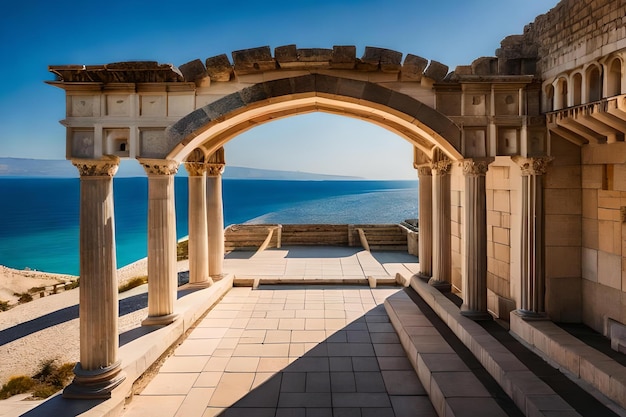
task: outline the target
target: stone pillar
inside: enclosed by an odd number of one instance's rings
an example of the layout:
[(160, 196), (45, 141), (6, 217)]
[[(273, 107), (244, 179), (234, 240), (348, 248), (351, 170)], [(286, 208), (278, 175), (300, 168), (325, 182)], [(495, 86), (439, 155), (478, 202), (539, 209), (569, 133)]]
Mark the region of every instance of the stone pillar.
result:
[(79, 307), (80, 329), (80, 360), (74, 368), (75, 377), (72, 383), (63, 390), (64, 398), (96, 399), (110, 398), (112, 390), (125, 379), (118, 356), (118, 289), (115, 241), (113, 189), (113, 178), (119, 166), (119, 158), (114, 156), (106, 156), (99, 160), (72, 159), (72, 163), (78, 168), (80, 175), (80, 274)]
[(206, 206), (206, 187), (205, 164), (197, 162), (189, 162), (184, 165), (188, 171), (189, 203), (189, 210), (188, 214), (189, 230), (188, 244), (189, 270), (190, 275), (189, 284), (196, 286), (211, 286), (213, 282), (209, 275), (208, 248), (207, 213)]
[(206, 163), (207, 181), (207, 222), (209, 249), (209, 275), (215, 280), (221, 279), (223, 275), (224, 245), (224, 222), (223, 211), (222, 188), (222, 173), (226, 164), (220, 163)]
[(432, 277), (433, 235), (432, 212), (433, 208), (432, 173), (431, 167), (422, 166), (418, 168), (419, 190), (419, 252), (418, 256), (420, 265), (420, 270), (419, 275), (424, 278), (428, 278)]
[(514, 161), (520, 166), (522, 178), (521, 201), (521, 255), (520, 259), (521, 267), (521, 293), (520, 308), (514, 312), (524, 319), (540, 319), (545, 318), (545, 285), (543, 251), (543, 176), (551, 159), (550, 157), (529, 158), (515, 157)]
[(450, 291), (451, 287), (451, 217), (450, 213), (451, 207), (451, 201), (450, 192), (451, 192), (449, 171), (452, 162), (448, 158), (432, 163), (432, 174), (433, 178), (432, 187), (432, 223), (433, 227), (432, 250), (433, 255), (432, 276), (428, 283), (441, 291)]
[(174, 161), (141, 159), (140, 161), (148, 175), (148, 297), (148, 316), (141, 325), (166, 325), (171, 323), (178, 317), (174, 312), (174, 303), (177, 297), (178, 278), (177, 273), (177, 248), (174, 187), (174, 176), (178, 169), (178, 163)]
[(488, 164), (494, 160), (485, 158), (483, 159), (469, 159), (461, 161), (465, 181), (464, 202), (463, 208), (464, 212), (463, 237), (465, 253), (464, 261), (463, 292), (463, 302), (461, 314), (476, 320), (483, 320), (492, 319), (487, 310), (487, 254), (486, 173), (488, 169)]

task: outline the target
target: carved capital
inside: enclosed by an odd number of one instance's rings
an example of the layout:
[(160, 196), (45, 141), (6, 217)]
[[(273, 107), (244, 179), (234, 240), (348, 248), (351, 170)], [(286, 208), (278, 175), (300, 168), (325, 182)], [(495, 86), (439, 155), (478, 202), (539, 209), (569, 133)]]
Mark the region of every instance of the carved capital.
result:
[(189, 176), (202, 176), (206, 171), (206, 166), (204, 163), (200, 162), (188, 162), (184, 164)]
[(418, 177), (432, 176), (432, 170), (431, 166), (416, 166), (416, 168), (418, 172)]
[(140, 159), (139, 161), (142, 165), (148, 175), (174, 175), (178, 172), (179, 163), (175, 161), (171, 160), (151, 159)]
[(79, 159), (75, 158), (71, 160), (72, 164), (77, 168), (81, 177), (91, 177), (104, 176), (113, 177), (116, 173), (118, 169), (120, 160), (119, 157), (112, 155), (105, 155), (100, 159)]
[(465, 176), (485, 176), (488, 170), (489, 164), (495, 159), (491, 158), (481, 158), (479, 159), (467, 159), (460, 161), (459, 165), (462, 169)]
[(531, 157), (529, 158), (518, 156), (512, 158), (514, 162), (520, 166), (522, 176), (541, 175), (545, 174), (548, 166), (553, 159), (553, 157)]
[(432, 163), (431, 168), (438, 175), (446, 175), (449, 171), (452, 164), (451, 160), (447, 159), (443, 159), (443, 160), (436, 161)]
[(207, 163), (205, 164), (207, 175), (208, 176), (218, 176), (222, 174), (224, 170), (225, 166), (225, 164), (217, 163)]

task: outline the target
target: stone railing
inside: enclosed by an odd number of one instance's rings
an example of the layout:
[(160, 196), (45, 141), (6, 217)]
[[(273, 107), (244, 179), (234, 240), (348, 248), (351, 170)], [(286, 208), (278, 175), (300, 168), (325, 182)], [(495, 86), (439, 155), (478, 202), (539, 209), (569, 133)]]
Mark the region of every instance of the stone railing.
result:
[(368, 250), (392, 250), (407, 251), (413, 255), (417, 255), (418, 232), (396, 224), (381, 225), (313, 224), (296, 224), (286, 225), (270, 224), (252, 225), (241, 224), (228, 226), (225, 231), (225, 250), (262, 250), (266, 248), (279, 248), (283, 246), (334, 246), (363, 247)]

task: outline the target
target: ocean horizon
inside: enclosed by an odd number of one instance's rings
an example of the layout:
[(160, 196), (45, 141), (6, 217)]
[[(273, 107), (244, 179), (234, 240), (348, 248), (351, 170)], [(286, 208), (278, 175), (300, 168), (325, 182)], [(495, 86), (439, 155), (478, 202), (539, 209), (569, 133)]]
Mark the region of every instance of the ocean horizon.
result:
[[(417, 217), (417, 180), (319, 180), (311, 181), (293, 180), (223, 179), (223, 194), (225, 226), (242, 223), (273, 223), (292, 224), (315, 223), (340, 224), (369, 223), (373, 224), (394, 223)], [(60, 178), (2, 177), (0, 181), (0, 195), (4, 196), (0, 208), (0, 264), (15, 269), (29, 269), (57, 273), (79, 275), (79, 178)], [(114, 189), (117, 267), (119, 268), (143, 258), (147, 255), (147, 204), (148, 182), (146, 177), (114, 178)], [(177, 238), (188, 236), (188, 178), (176, 176), (175, 181)]]

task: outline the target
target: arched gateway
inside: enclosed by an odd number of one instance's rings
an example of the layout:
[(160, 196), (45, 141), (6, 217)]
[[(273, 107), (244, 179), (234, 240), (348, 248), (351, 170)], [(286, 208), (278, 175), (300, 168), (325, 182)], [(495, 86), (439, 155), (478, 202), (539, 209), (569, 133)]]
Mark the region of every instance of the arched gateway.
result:
[[(272, 57), (269, 47), (232, 52), (233, 66), (226, 55), (190, 62), (177, 68), (152, 62), (129, 62), (95, 66), (50, 66), (57, 79), (48, 83), (66, 90), (67, 157), (79, 169), (81, 182), (80, 259), (80, 296), (81, 338), (80, 359), (73, 384), (64, 392), (67, 397), (106, 397), (123, 379), (117, 354), (117, 290), (112, 183), (120, 158), (135, 158), (144, 166), (149, 178), (148, 233), (149, 315), (144, 325), (166, 325), (176, 319), (176, 244), (173, 177), (181, 163), (189, 170), (189, 233), (190, 283), (205, 286), (221, 278), (224, 252), (221, 177), (225, 162), (223, 145), (243, 131), (278, 118), (315, 111), (328, 112), (369, 121), (398, 134), (413, 145), (420, 186), (420, 225), (419, 256), (422, 276), (430, 277), (431, 283), (444, 289), (454, 286), (463, 293), (465, 315), (479, 319), (487, 316), (487, 276), (493, 270), (511, 268), (513, 258), (520, 268), (511, 274), (494, 271), (493, 276), (507, 275), (507, 293), (494, 292), (496, 300), (510, 300), (522, 315), (535, 316), (544, 314), (541, 251), (542, 174), (549, 159), (545, 120), (539, 110), (540, 87), (532, 66), (527, 72), (523, 65), (506, 73), (493, 71), (495, 59), (482, 59), (449, 75), (447, 66), (409, 54), (403, 61), (400, 52), (367, 47), (363, 58), (357, 59), (355, 46), (336, 46), (331, 49), (298, 49), (292, 45), (276, 48)], [(507, 185), (516, 197), (498, 198), (494, 207), (494, 194), (502, 184), (486, 188), (489, 164), (495, 168), (492, 181), (504, 181), (511, 170), (519, 173), (517, 182)], [(508, 223), (500, 228), (506, 236), (493, 236), (487, 222), (488, 212), (508, 217)], [(488, 259), (499, 257), (486, 249), (496, 241), (508, 251), (498, 266), (488, 268)]]

